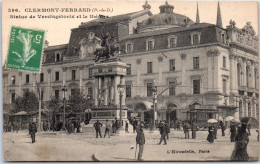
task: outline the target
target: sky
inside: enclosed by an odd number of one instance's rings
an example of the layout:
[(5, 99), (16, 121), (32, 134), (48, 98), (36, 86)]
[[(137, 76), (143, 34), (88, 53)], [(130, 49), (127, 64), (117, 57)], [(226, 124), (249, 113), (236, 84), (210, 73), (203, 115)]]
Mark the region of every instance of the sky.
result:
[[(41, 29), (46, 31), (45, 39), (49, 41), (49, 45), (67, 44), (69, 41), (71, 30), (72, 28), (76, 28), (83, 22), (93, 20), (89, 18), (78, 18), (56, 19), (36, 18), (38, 15), (82, 15), (99, 14), (112, 16), (129, 13), (142, 10), (142, 6), (146, 1), (121, 1), (117, 0), (109, 1), (83, 1), (70, 0), (72, 1), (64, 0), (14, 0), (10, 1), (4, 0), (2, 3), (2, 48), (3, 52), (2, 57), (3, 61), (5, 60), (8, 48), (10, 30), (12, 26), (18, 26), (26, 28)], [(246, 22), (250, 22), (258, 35), (258, 10), (256, 1), (220, 1), (223, 28), (226, 27), (231, 19), (235, 21), (238, 28), (243, 28)], [(199, 8), (200, 22), (203, 22), (215, 24), (217, 15), (217, 1), (198, 1)], [(187, 16), (194, 21), (196, 20), (197, 1), (176, 1), (168, 0), (169, 4), (174, 6), (174, 12), (180, 14)], [(100, 9), (105, 8), (113, 9), (113, 12), (101, 12), (97, 13), (95, 12), (91, 13), (69, 12), (48, 13), (44, 12), (24, 12), (27, 10), (53, 8), (96, 8)], [(151, 1), (147, 0), (151, 7), (150, 11), (154, 14), (159, 14), (159, 6), (165, 4), (165, 1)], [(37, 16), (34, 19), (10, 19), (10, 15), (21, 16), (28, 16), (32, 15)], [(18, 9), (20, 12), (12, 12), (11, 9)]]

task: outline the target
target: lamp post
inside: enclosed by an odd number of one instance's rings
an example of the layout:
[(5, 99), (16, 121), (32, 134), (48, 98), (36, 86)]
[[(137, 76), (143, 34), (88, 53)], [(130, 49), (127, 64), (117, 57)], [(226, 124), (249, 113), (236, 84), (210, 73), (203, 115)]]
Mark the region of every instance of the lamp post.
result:
[(117, 87), (119, 94), (119, 96), (120, 100), (119, 98), (120, 102), (120, 116), (119, 125), (119, 129), (123, 128), (122, 127), (122, 100), (123, 94), (125, 87), (124, 85), (120, 84), (118, 84)]
[(227, 111), (228, 116), (229, 116), (229, 112), (227, 108), (227, 104), (228, 96), (226, 93), (224, 96), (225, 103), (224, 101), (225, 107)]
[(88, 122), (90, 118), (90, 115), (89, 117), (90, 114), (90, 105), (91, 107), (90, 102), (91, 96), (89, 95), (87, 95), (88, 109), (89, 107), (88, 112)]
[(37, 83), (38, 96), (39, 102), (39, 108), (38, 109), (39, 115), (38, 118), (39, 116), (38, 121), (38, 128), (40, 132), (41, 130), (41, 92), (40, 83)]
[(65, 103), (66, 99), (65, 94), (67, 92), (67, 88), (65, 85), (62, 89), (63, 93), (63, 129), (66, 130), (65, 123), (66, 123), (65, 114)]
[(156, 107), (157, 103), (157, 88), (158, 87), (154, 86), (152, 88), (153, 96), (154, 94), (153, 101), (153, 105), (154, 115), (154, 119), (153, 124), (155, 128), (156, 124), (155, 122), (156, 120), (156, 115), (157, 105)]

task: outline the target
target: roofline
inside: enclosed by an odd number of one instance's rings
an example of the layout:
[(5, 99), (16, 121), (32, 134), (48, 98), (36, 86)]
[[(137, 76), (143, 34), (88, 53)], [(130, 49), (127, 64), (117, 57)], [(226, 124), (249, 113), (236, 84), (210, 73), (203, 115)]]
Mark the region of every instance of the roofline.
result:
[(59, 44), (61, 45), (57, 45), (49, 46), (45, 48), (44, 47), (44, 51), (48, 51), (48, 48), (52, 48), (60, 46), (68, 46), (70, 44)]
[[(165, 34), (172, 33), (171, 31), (161, 32), (163, 33), (154, 34), (154, 32), (161, 31), (163, 30), (154, 30), (156, 31), (152, 31), (141, 33), (135, 34), (127, 36), (126, 37), (121, 39), (120, 41), (128, 40), (129, 39), (133, 39), (145, 37), (139, 34), (149, 33), (152, 35), (150, 36), (155, 36)], [(185, 29), (185, 27), (181, 27), (179, 28), (184, 28), (174, 32), (178, 33), (176, 32), (189, 31), (199, 29), (201, 29), (211, 27), (217, 27), (217, 26), (213, 24), (212, 25), (208, 24), (210, 25), (206, 27), (199, 27), (191, 29)], [(175, 27), (173, 28), (168, 28), (171, 29), (177, 28)], [(223, 30), (225, 30), (224, 28)], [(148, 34), (147, 36), (149, 36)]]
[[(149, 10), (145, 11), (145, 10), (142, 10), (140, 11), (129, 13), (119, 15), (115, 15), (110, 17), (109, 18), (118, 17), (122, 15), (126, 15), (129, 14), (129, 15), (133, 13), (137, 13), (139, 14), (137, 14), (134, 16), (133, 17), (129, 16), (131, 18), (127, 18), (124, 20), (131, 20), (141, 15), (143, 15), (147, 13), (149, 14), (149, 16), (153, 15), (151, 11)], [(83, 27), (79, 27), (73, 28), (70, 30), (72, 31), (80, 29), (84, 29), (90, 27), (92, 27), (92, 25), (88, 25), (90, 26)], [(86, 25), (90, 23), (91, 23), (90, 21), (93, 21), (91, 20), (87, 22), (86, 22), (87, 24)], [(138, 12), (142, 12), (143, 11), (143, 13), (139, 13)], [(122, 20), (123, 21), (118, 21), (120, 22), (124, 21)], [(94, 27), (95, 26), (97, 25), (93, 25)], [(92, 22), (92, 23), (96, 23), (94, 22)], [(104, 18), (107, 19), (108, 19), (108, 18)], [(92, 19), (94, 20), (96, 19)]]

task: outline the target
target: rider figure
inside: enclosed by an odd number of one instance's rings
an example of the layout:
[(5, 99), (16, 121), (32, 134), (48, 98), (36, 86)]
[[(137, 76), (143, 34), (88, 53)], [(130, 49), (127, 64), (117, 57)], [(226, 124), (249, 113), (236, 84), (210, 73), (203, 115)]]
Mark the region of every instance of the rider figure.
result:
[(101, 35), (103, 39), (101, 45), (102, 47), (106, 47), (108, 50), (109, 54), (111, 54), (110, 47), (109, 43), (111, 39), (111, 37), (109, 33), (108, 31), (104, 36), (102, 32)]

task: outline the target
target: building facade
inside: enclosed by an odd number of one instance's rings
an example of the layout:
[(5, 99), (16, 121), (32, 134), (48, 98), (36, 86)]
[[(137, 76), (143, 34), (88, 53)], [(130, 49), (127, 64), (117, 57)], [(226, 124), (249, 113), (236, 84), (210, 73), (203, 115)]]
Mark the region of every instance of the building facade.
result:
[[(79, 87), (85, 94), (91, 97), (95, 96), (95, 85), (93, 69), (95, 63), (93, 54), (100, 44), (101, 33), (109, 33), (117, 38), (121, 49), (120, 58), (128, 65), (125, 86), (126, 107), (143, 120), (149, 122), (153, 116), (153, 103), (154, 96), (153, 87), (157, 86), (157, 114), (158, 120), (182, 120), (191, 119), (191, 110), (199, 111), (193, 116), (197, 120), (205, 120), (211, 118), (224, 118), (229, 115), (238, 118), (250, 116), (259, 119), (259, 71), (258, 38), (249, 21), (243, 28), (238, 28), (233, 20), (226, 28), (222, 27), (220, 8), (218, 3), (217, 24), (201, 23), (197, 9), (196, 23), (187, 17), (174, 12), (174, 7), (166, 2), (164, 5), (160, 6), (160, 14), (153, 14), (149, 11), (150, 5), (146, 2), (142, 11), (105, 18), (101, 18), (84, 23), (77, 28), (71, 30), (71, 36), (68, 44), (54, 46), (50, 46), (46, 43), (42, 61), (41, 74), (35, 74), (10, 70), (3, 70), (3, 103), (10, 104), (17, 96), (21, 96), (27, 90), (37, 91), (37, 82), (39, 84), (43, 101), (48, 101), (53, 98), (59, 99), (63, 98), (62, 88), (67, 85), (68, 91), (65, 95), (67, 99)], [(114, 105), (112, 98), (106, 105)]]

